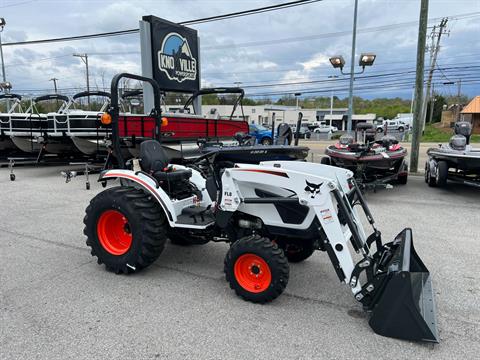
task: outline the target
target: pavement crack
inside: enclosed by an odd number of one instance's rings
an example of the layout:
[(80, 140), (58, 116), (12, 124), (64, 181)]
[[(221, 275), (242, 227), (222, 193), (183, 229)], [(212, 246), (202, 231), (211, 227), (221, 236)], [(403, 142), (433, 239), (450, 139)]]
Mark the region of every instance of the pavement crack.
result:
[[(336, 309), (345, 310), (350, 310), (355, 309), (350, 306), (345, 305), (341, 305), (336, 303), (324, 300), (308, 297), (294, 294), (289, 292), (285, 292), (281, 295), (283, 296), (297, 300), (325, 305), (329, 306)], [(215, 277), (197, 273), (190, 271), (159, 264), (154, 264), (155, 267), (177, 272), (192, 276), (193, 277), (211, 280), (220, 281), (224, 281), (224, 276)]]
[(61, 247), (85, 251), (86, 249), (87, 248), (73, 245), (71, 245), (55, 241), (46, 239), (40, 237), (11, 230), (0, 227), (0, 231), (13, 235), (26, 238), (31, 239), (45, 243)]

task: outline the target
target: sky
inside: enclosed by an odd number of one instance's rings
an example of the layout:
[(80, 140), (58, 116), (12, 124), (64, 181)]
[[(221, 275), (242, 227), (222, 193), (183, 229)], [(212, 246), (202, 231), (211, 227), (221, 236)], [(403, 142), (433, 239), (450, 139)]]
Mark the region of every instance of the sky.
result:
[[(302, 96), (330, 96), (332, 89), (339, 98), (347, 96), (348, 77), (331, 67), (328, 60), (330, 56), (341, 54), (345, 59), (348, 72), (350, 64), (354, 0), (324, 0), (319, 2), (282, 10), (191, 26), (198, 31), (201, 39), (201, 70), (203, 86), (233, 86), (241, 82), (248, 95), (256, 97), (276, 97), (270, 94), (302, 92)], [(196, 0), (116, 1), (86, 0), (80, 1), (56, 0), (0, 0), (0, 16), (6, 19), (6, 26), (1, 34), (3, 43), (88, 34), (137, 28), (142, 15), (153, 15), (177, 22), (266, 6), (288, 1), (246, 0)], [(7, 81), (12, 83), (14, 92), (26, 94), (52, 92), (53, 86), (52, 78), (56, 78), (60, 92), (69, 94), (85, 89), (85, 64), (72, 53), (88, 53), (89, 57), (91, 88), (108, 89), (112, 75), (122, 72), (141, 73), (139, 33), (124, 36), (23, 46), (3, 46)], [(387, 97), (411, 98), (414, 83), (420, 0), (359, 0), (357, 45), (355, 64), (363, 51), (377, 54), (374, 66), (368, 68), (355, 81), (355, 95), (368, 98)], [(429, 0), (429, 30), (444, 17), (448, 17), (447, 33), (442, 38), (437, 64), (443, 70), (435, 72), (434, 81), (437, 92), (447, 95), (456, 95), (458, 80), (462, 78), (461, 91), (471, 97), (480, 94), (480, 0)], [(321, 81), (308, 84), (292, 84), (292, 82)], [(362, 70), (355, 65), (355, 71)]]

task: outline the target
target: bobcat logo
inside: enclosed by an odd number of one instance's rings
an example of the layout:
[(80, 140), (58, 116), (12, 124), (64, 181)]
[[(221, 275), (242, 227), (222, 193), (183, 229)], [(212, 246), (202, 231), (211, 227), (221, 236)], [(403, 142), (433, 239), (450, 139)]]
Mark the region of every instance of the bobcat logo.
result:
[(314, 184), (307, 181), (306, 180), (306, 185), (307, 185), (304, 190), (311, 193), (311, 198), (316, 198), (314, 197), (318, 194), (320, 194), (320, 188), (323, 183), (323, 182), (319, 184)]

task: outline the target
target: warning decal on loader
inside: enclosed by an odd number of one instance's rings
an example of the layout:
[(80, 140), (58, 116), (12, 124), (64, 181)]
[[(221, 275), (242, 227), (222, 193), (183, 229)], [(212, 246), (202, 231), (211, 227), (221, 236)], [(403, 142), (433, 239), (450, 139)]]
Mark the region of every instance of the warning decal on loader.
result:
[(320, 211), (322, 218), (326, 223), (330, 223), (334, 221), (333, 217), (331, 213), (330, 209), (325, 209)]

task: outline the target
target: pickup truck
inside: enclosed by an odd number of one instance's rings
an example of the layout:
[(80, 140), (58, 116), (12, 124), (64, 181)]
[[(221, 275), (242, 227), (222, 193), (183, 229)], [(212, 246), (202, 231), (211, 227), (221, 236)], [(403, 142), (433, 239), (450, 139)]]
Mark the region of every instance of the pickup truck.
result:
[(386, 124), (387, 128), (387, 131), (394, 131), (403, 132), (409, 128), (408, 124), (405, 123), (400, 120), (385, 120), (383, 124), (377, 125), (376, 130), (379, 133), (384, 132), (385, 126)]
[(333, 133), (338, 131), (338, 129), (337, 127), (324, 124), (321, 124), (313, 130), (315, 134), (316, 133), (326, 133), (331, 132)]

